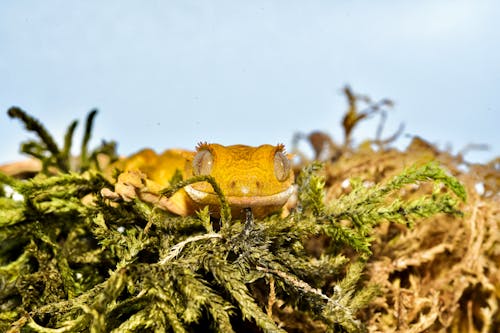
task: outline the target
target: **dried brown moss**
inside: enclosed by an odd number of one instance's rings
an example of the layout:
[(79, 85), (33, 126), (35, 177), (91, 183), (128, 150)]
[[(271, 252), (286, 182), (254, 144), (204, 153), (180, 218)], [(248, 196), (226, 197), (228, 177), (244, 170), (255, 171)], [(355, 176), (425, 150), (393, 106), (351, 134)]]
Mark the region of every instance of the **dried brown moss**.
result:
[[(379, 306), (372, 308), (369, 316), (370, 326), (376, 330), (388, 331), (393, 330), (417, 332), (446, 330), (452, 332), (494, 332), (500, 326), (500, 272), (499, 268), (500, 256), (500, 221), (499, 188), (487, 179), (500, 179), (499, 165), (470, 165), (467, 172), (460, 171), (461, 158), (444, 153), (438, 153), (433, 156), (466, 186), (468, 201), (462, 206), (463, 218), (452, 218), (445, 216), (434, 217), (420, 222), (412, 229), (403, 228), (398, 230), (389, 225), (379, 228), (376, 234), (377, 240), (373, 248), (374, 253), (370, 265), (371, 280), (382, 286), (383, 298), (378, 300)], [(401, 154), (390, 161), (414, 159), (430, 155), (430, 151), (426, 149)]]
[[(468, 201), (462, 204), (463, 217), (439, 215), (419, 221), (411, 229), (401, 224), (385, 223), (376, 228), (374, 235), (375, 239), (372, 248), (373, 254), (369, 262), (369, 281), (380, 286), (382, 292), (364, 314), (369, 330), (373, 332), (474, 332), (497, 332), (500, 326), (500, 158), (486, 164), (473, 164), (465, 162), (463, 157), (440, 151), (420, 138), (415, 138), (405, 152), (387, 148), (373, 150), (367, 143), (362, 149), (338, 151), (325, 155), (330, 162), (325, 165), (327, 200), (333, 200), (352, 190), (347, 180), (357, 178), (367, 186), (382, 182), (398, 174), (409, 165), (420, 165), (436, 160), (465, 185)], [(430, 193), (435, 189), (427, 184), (411, 186), (400, 191), (399, 196), (405, 201), (423, 190)], [(316, 133), (310, 137), (316, 141), (312, 143), (322, 147), (332, 147), (328, 144), (318, 145), (317, 140), (332, 140), (321, 134)]]

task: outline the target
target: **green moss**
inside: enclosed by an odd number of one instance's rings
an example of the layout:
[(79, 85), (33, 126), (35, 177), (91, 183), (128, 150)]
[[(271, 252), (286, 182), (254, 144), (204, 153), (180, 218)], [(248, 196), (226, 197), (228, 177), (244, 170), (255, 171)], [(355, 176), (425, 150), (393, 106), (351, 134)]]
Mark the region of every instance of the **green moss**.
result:
[[(215, 233), (207, 209), (192, 217), (178, 217), (139, 201), (110, 205), (100, 194), (101, 189), (110, 185), (100, 172), (96, 156), (103, 153), (116, 156), (112, 145), (105, 145), (89, 153), (87, 146), (95, 111), (89, 115), (78, 169), (70, 168), (69, 153), (76, 121), (70, 125), (63, 149), (59, 149), (42, 125), (18, 109), (10, 109), (9, 114), (24, 121), (28, 129), (36, 132), (41, 139), (24, 145), (24, 151), (41, 159), (44, 165), (43, 171), (33, 179), (22, 181), (0, 174), (0, 183), (8, 185), (23, 196), (23, 201), (17, 201), (3, 193), (0, 202), (0, 330), (50, 332), (55, 328), (60, 332), (122, 332), (151, 331), (192, 332), (201, 330), (219, 332), (243, 331), (242, 327), (255, 326), (267, 332), (284, 332), (269, 306), (275, 298), (281, 302), (274, 310), (288, 308), (335, 331), (363, 331), (363, 323), (357, 316), (359, 310), (367, 306), (376, 292), (376, 287), (363, 284), (364, 263), (370, 254), (370, 234), (374, 226), (387, 220), (406, 224), (437, 213), (458, 214), (457, 201), (465, 198), (463, 187), (436, 164), (410, 169), (386, 183), (367, 188), (356, 183), (351, 194), (325, 203), (324, 182), (319, 174), (321, 164), (306, 166), (297, 178), (299, 205), (285, 218), (275, 215), (255, 221), (250, 217), (245, 221), (232, 219), (223, 195), (219, 190), (223, 208), (221, 228)], [(393, 197), (404, 185), (426, 182), (442, 185), (431, 195), (404, 200)], [(330, 245), (319, 258), (305, 249), (306, 241), (319, 235), (331, 239)], [(174, 188), (164, 190), (168, 194), (185, 185), (185, 181), (178, 181)], [(56, 167), (60, 172), (48, 173), (49, 167)], [(353, 252), (364, 254), (360, 256), (347, 256)]]

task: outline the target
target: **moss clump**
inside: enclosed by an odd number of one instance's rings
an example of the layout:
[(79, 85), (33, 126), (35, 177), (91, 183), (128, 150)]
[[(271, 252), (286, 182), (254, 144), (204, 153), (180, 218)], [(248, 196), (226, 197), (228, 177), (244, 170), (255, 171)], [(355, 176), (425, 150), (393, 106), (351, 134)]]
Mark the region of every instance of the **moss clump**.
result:
[[(0, 182), (23, 196), (18, 200), (4, 192), (0, 200), (0, 331), (69, 332), (181, 332), (208, 331), (225, 332), (336, 331), (356, 332), (365, 330), (370, 322), (363, 314), (380, 289), (368, 282), (367, 265), (374, 240), (373, 229), (385, 222), (398, 222), (404, 225), (441, 213), (451, 216), (461, 216), (457, 204), (466, 197), (463, 185), (433, 162), (410, 168), (387, 180), (368, 186), (357, 180), (351, 181), (352, 191), (334, 198), (329, 193), (329, 164), (306, 164), (298, 174), (298, 206), (286, 218), (275, 215), (255, 221), (249, 213), (244, 221), (231, 219), (227, 213), (221, 226), (215, 230), (207, 209), (200, 211), (196, 217), (178, 217), (140, 201), (110, 205), (100, 194), (101, 189), (110, 185), (101, 173), (102, 157), (115, 158), (114, 145), (105, 144), (90, 153), (86, 149), (95, 112), (90, 114), (79, 163), (73, 163), (69, 154), (75, 122), (70, 127), (62, 150), (40, 123), (18, 109), (10, 109), (9, 114), (21, 120), (41, 138), (23, 145), (22, 150), (42, 160), (43, 168), (33, 178), (22, 180), (0, 173)], [(409, 198), (400, 197), (401, 192), (423, 183), (428, 184), (435, 190), (418, 192)], [(313, 249), (320, 239), (325, 242)]]

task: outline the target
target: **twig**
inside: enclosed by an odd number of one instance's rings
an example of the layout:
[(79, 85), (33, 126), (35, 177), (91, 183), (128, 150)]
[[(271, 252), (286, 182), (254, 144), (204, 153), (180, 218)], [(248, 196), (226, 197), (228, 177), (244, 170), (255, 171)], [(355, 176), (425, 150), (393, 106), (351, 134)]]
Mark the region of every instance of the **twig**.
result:
[(205, 239), (216, 238), (222, 238), (221, 234), (215, 233), (209, 233), (207, 234), (199, 235), (187, 238), (187, 239), (183, 241), (178, 243), (170, 248), (166, 257), (165, 257), (159, 261), (159, 264), (162, 265), (166, 264), (169, 261), (176, 257), (183, 249), (186, 245), (192, 242), (194, 242)]
[(315, 294), (319, 296), (323, 299), (327, 301), (331, 301), (332, 300), (319, 289), (311, 287), (308, 283), (299, 279), (296, 277), (285, 272), (273, 269), (266, 268), (261, 266), (257, 266), (256, 269), (259, 271), (276, 275), (280, 277), (299, 289), (300, 289), (306, 292)]
[(268, 299), (267, 314), (270, 319), (272, 319), (272, 311), (273, 306), (276, 301), (276, 296), (275, 289), (274, 278), (271, 274), (271, 276), (269, 276), (269, 287), (270, 289)]

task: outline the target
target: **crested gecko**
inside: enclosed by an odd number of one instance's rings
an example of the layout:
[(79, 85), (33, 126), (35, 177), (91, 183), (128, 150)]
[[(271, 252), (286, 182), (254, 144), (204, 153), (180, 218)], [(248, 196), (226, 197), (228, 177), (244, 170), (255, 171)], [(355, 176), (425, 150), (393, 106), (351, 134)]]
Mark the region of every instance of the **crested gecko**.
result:
[(193, 176), (206, 175), (212, 176), (225, 195), (233, 216), (241, 217), (244, 209), (250, 208), (254, 216), (262, 217), (281, 210), (286, 205), (291, 206), (294, 196), (294, 175), (291, 165), (291, 156), (286, 154), (282, 144), (274, 146), (266, 144), (256, 147), (241, 145), (224, 146), (217, 144), (199, 143), (194, 152), (184, 150), (170, 149), (158, 155), (152, 149), (145, 149), (129, 157), (117, 161), (107, 170), (114, 169), (121, 171), (115, 184), (115, 190), (104, 189), (102, 193), (105, 198), (131, 200), (136, 197), (154, 204), (163, 209), (182, 216), (192, 215), (199, 209), (208, 206), (211, 214), (217, 217), (220, 211), (219, 199), (208, 182), (202, 181), (185, 186), (168, 198), (160, 195), (160, 190), (168, 186), (177, 169), (185, 180)]

